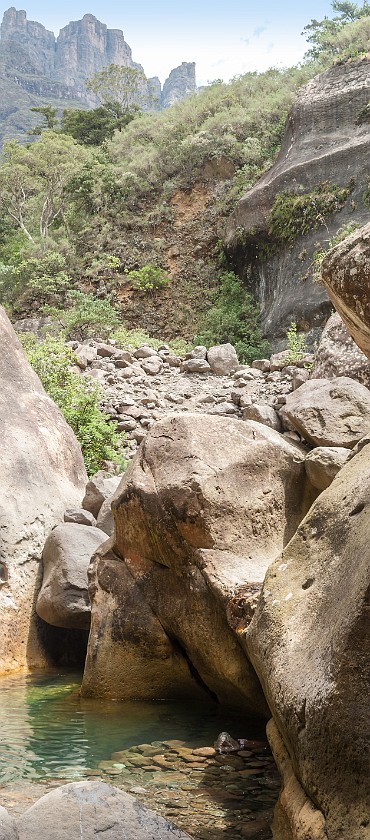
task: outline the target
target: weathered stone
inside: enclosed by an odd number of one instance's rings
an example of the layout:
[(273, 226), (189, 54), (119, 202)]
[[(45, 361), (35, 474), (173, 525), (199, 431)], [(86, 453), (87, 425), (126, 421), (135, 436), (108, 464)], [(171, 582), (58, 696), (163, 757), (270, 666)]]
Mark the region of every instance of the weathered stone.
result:
[[(370, 447), (366, 447), (343, 467), (329, 488), (320, 495), (281, 556), (270, 566), (255, 616), (246, 635), (247, 648), (261, 680), (277, 728), (290, 756), (296, 778), (306, 794), (321, 812), (321, 834), (292, 833), (292, 837), (318, 837), (322, 840), (356, 840), (367, 837), (370, 808), (370, 717), (370, 646), (369, 623), (370, 560), (369, 545), (370, 473)], [(288, 811), (290, 795), (288, 790), (284, 801), (280, 803)]]
[(207, 358), (207, 349), (204, 345), (199, 345), (195, 347), (192, 350), (187, 352), (185, 356), (185, 360), (190, 359), (201, 359), (206, 360)]
[(36, 603), (37, 614), (45, 621), (54, 626), (67, 628), (84, 629), (90, 626), (90, 605), (87, 588), (87, 572), (91, 557), (97, 549), (106, 539), (106, 535), (99, 529), (94, 527), (69, 523), (65, 523), (56, 527), (51, 533), (46, 541), (43, 553), (43, 577), (42, 584)]
[(226, 732), (222, 732), (215, 741), (214, 746), (215, 751), (219, 753), (237, 753), (240, 749), (240, 743)]
[(53, 527), (61, 521), (67, 506), (80, 506), (86, 475), (80, 448), (72, 431), (53, 402), (47, 396), (39, 380), (24, 357), (21, 346), (4, 311), (0, 307), (0, 340), (1, 344), (0, 373), (0, 422), (2, 446), (0, 473), (1, 502), (0, 509), (1, 543), (0, 574), (0, 610), (1, 614), (0, 673), (45, 664), (44, 654), (37, 633), (37, 625), (34, 609), (34, 593), (39, 584), (39, 564), (45, 540)]
[(270, 360), (268, 359), (257, 359), (252, 362), (251, 367), (255, 369), (259, 370), (263, 372), (266, 372), (270, 371)]
[(144, 359), (141, 366), (144, 371), (148, 374), (154, 376), (158, 375), (161, 371), (163, 367), (163, 362), (157, 354), (155, 357), (151, 357), (147, 359)]
[(339, 376), (346, 376), (357, 380), (369, 388), (370, 382), (370, 363), (367, 357), (361, 351), (349, 333), (342, 319), (338, 313), (334, 313), (329, 319), (322, 334), (321, 340), (315, 355), (314, 363), (310, 372), (310, 378), (316, 379), (321, 378), (329, 379)]
[(0, 840), (18, 840), (18, 835), (16, 826), (15, 822), (13, 818), (6, 810), (6, 809), (0, 806)]
[(243, 408), (243, 420), (253, 420), (276, 430), (280, 432), (282, 428), (280, 418), (276, 411), (267, 404), (261, 405), (251, 403), (251, 404)]
[(287, 421), (308, 441), (317, 446), (328, 446), (352, 448), (366, 433), (370, 426), (370, 391), (364, 386), (348, 377), (337, 377), (330, 380), (312, 379), (303, 384), (300, 388), (287, 396), (285, 406), (281, 409), (280, 413), (285, 429)]
[(330, 251), (323, 261), (321, 269), (321, 278), (333, 303), (346, 325), (348, 331), (358, 346), (369, 359), (370, 357), (370, 298), (369, 285), (370, 263), (370, 222), (362, 228), (356, 231)]
[(82, 508), (68, 509), (64, 514), (64, 523), (72, 523), (81, 525), (94, 526), (96, 525), (96, 520), (92, 513)]
[(98, 528), (105, 532), (109, 536), (113, 535), (114, 530), (114, 522), (111, 507), (112, 500), (115, 496), (110, 496), (104, 501), (102, 506), (99, 512), (96, 523)]
[(158, 354), (155, 349), (147, 345), (142, 345), (141, 347), (134, 351), (133, 355), (135, 358), (140, 360), (152, 358), (152, 357), (157, 358)]
[[(83, 694), (127, 698), (199, 695), (200, 680), (222, 701), (264, 714), (264, 702), (240, 645), (240, 638), (251, 617), (249, 595), (258, 589), (271, 559), (275, 557), (295, 530), (309, 503), (302, 453), (271, 429), (256, 423), (200, 414), (185, 414), (158, 422), (150, 431), (137, 457), (128, 469), (112, 503), (115, 521), (114, 546), (108, 545), (97, 554), (91, 573), (92, 623), (83, 686)], [(195, 682), (188, 664), (201, 679)]]
[[(306, 369), (298, 368), (294, 368), (292, 375), (292, 386), (293, 390), (297, 390), (302, 385), (310, 378), (310, 371)], [(316, 377), (319, 378), (321, 377)]]
[(212, 373), (219, 375), (228, 375), (234, 373), (237, 369), (239, 365), (237, 354), (235, 349), (231, 344), (227, 343), (228, 344), (217, 345), (209, 348), (207, 352), (207, 360), (210, 366)]
[(110, 358), (115, 356), (117, 352), (115, 346), (110, 344), (101, 343), (96, 345), (96, 351), (98, 357), (110, 359)]
[(305, 468), (309, 479), (312, 485), (321, 491), (328, 488), (339, 471), (351, 456), (351, 450), (341, 447), (316, 447), (306, 456), (305, 463)]
[(280, 371), (289, 364), (290, 359), (290, 355), (289, 351), (285, 350), (278, 353), (274, 354), (270, 357), (270, 368), (271, 372)]
[(113, 476), (104, 470), (100, 470), (89, 480), (86, 486), (85, 495), (82, 502), (82, 506), (84, 509), (89, 511), (97, 518), (98, 514), (103, 503), (106, 499), (113, 495), (119, 484), (122, 476)]
[(182, 372), (189, 373), (211, 373), (211, 369), (209, 364), (206, 360), (194, 358), (195, 359), (189, 359), (182, 362), (180, 368)]
[[(321, 284), (314, 282), (312, 268), (313, 255), (318, 248), (318, 242), (325, 250), (328, 239), (335, 236), (342, 225), (353, 222), (353, 207), (356, 206), (356, 220), (361, 224), (368, 222), (368, 211), (363, 202), (363, 195), (368, 186), (369, 172), (370, 124), (359, 124), (355, 117), (368, 102), (369, 63), (360, 59), (338, 63), (327, 71), (316, 76), (301, 89), (288, 117), (285, 134), (279, 154), (273, 164), (256, 184), (240, 201), (228, 222), (226, 236), (226, 245), (242, 271), (248, 274), (248, 284), (262, 308), (262, 326), (264, 334), (281, 349), (291, 322), (295, 320), (299, 329), (305, 332), (308, 345), (317, 341), (318, 329), (324, 325), (331, 311), (331, 306), (325, 290)], [(287, 245), (284, 241), (285, 230), (281, 227), (282, 241), (276, 241), (270, 232), (270, 214), (275, 200), (286, 194), (302, 194), (307, 196), (307, 207), (311, 206), (317, 192), (324, 183), (346, 187), (349, 183), (349, 171), (353, 189), (340, 212), (329, 214), (319, 229), (314, 222), (310, 229)], [(262, 239), (272, 246), (270, 255), (260, 257), (257, 243)]]
[(96, 360), (97, 356), (97, 349), (89, 345), (81, 344), (76, 348), (75, 353), (77, 360), (78, 366), (82, 369), (86, 369), (87, 365), (92, 362)]
[(127, 793), (101, 782), (78, 782), (62, 786), (42, 797), (18, 819), (18, 840), (78, 840), (94, 840), (99, 837), (103, 840), (118, 840), (118, 838), (129, 838), (129, 840), (191, 840), (188, 835), (169, 822), (148, 809)]

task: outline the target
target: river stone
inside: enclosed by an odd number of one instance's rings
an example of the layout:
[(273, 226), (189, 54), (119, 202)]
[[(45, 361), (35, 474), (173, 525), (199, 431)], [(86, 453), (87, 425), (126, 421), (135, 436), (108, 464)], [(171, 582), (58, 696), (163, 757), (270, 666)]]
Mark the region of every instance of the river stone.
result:
[(0, 470), (0, 522), (1, 544), (0, 569), (0, 608), (1, 622), (0, 645), (0, 673), (44, 666), (46, 662), (34, 607), (35, 593), (38, 589), (40, 561), (45, 540), (53, 527), (62, 521), (66, 508), (80, 506), (86, 480), (86, 473), (80, 447), (72, 431), (59, 410), (45, 392), (38, 378), (26, 360), (17, 337), (4, 311), (0, 307), (0, 424), (2, 447)]
[(148, 809), (132, 796), (110, 785), (100, 782), (83, 782), (66, 784), (45, 795), (23, 814), (18, 820), (18, 840), (95, 840), (99, 838), (103, 840), (172, 840), (191, 840), (187, 834), (169, 822)]
[[(366, 446), (345, 465), (328, 488), (319, 496), (283, 553), (269, 568), (254, 618), (245, 636), (248, 652), (260, 677), (276, 727), (290, 757), (301, 790), (321, 812), (323, 831), (319, 834), (297, 832), (299, 824), (289, 810), (289, 789), (281, 803), (291, 824), (293, 837), (319, 837), (326, 840), (365, 840), (368, 836), (370, 805), (370, 640), (369, 623), (370, 563), (369, 540), (370, 485), (370, 447)], [(290, 792), (294, 787), (294, 778), (289, 784)], [(302, 813), (303, 800), (296, 818)]]
[(351, 456), (351, 451), (343, 447), (316, 447), (306, 456), (305, 463), (305, 467), (309, 480), (314, 487), (322, 491), (329, 487), (336, 475), (346, 462)]
[(91, 512), (96, 519), (101, 507), (105, 500), (114, 494), (120, 482), (122, 476), (113, 476), (104, 470), (100, 470), (90, 479), (86, 486), (85, 495), (82, 502), (82, 507)]
[(369, 360), (356, 344), (349, 333), (340, 315), (335, 312), (329, 319), (323, 331), (310, 374), (311, 379), (323, 378), (328, 379), (340, 376), (346, 376), (357, 380), (369, 388), (370, 382), (370, 364)]
[(321, 277), (330, 298), (345, 323), (350, 334), (358, 346), (369, 359), (370, 357), (370, 294), (369, 285), (370, 263), (370, 222), (359, 230), (357, 230), (331, 250), (322, 262), (321, 271)]
[(351, 449), (366, 433), (370, 426), (370, 391), (364, 386), (349, 377), (337, 377), (330, 380), (316, 379), (309, 380), (298, 389), (286, 396), (286, 402), (280, 412), (283, 424), (286, 429), (286, 421), (308, 441), (316, 446), (345, 447)]
[(212, 373), (219, 375), (228, 375), (234, 373), (239, 366), (239, 362), (235, 348), (229, 343), (218, 345), (209, 348), (207, 352), (207, 360), (210, 366)]
[(14, 820), (12, 816), (8, 813), (6, 809), (0, 806), (0, 840), (18, 840), (18, 835), (16, 825)]
[(211, 373), (211, 369), (209, 363), (205, 359), (199, 358), (191, 358), (182, 362), (180, 368), (181, 372), (190, 373), (200, 373), (205, 374)]
[(240, 643), (254, 608), (253, 598), (260, 587), (267, 568), (296, 529), (312, 499), (304, 467), (304, 454), (272, 429), (252, 421), (189, 413), (158, 421), (149, 432), (136, 458), (128, 469), (112, 503), (115, 526), (114, 539), (97, 552), (91, 571), (92, 623), (82, 691), (87, 696), (110, 696), (123, 699), (156, 697), (205, 696), (202, 683), (223, 702), (264, 715), (265, 703)]
[(106, 534), (101, 530), (92, 526), (80, 525), (72, 523), (65, 523), (56, 527), (49, 536), (45, 544), (43, 555), (43, 577), (41, 589), (37, 598), (36, 607), (37, 614), (45, 621), (53, 626), (74, 629), (88, 629), (90, 625), (90, 605), (87, 588), (87, 571), (91, 557), (97, 549), (106, 539)]

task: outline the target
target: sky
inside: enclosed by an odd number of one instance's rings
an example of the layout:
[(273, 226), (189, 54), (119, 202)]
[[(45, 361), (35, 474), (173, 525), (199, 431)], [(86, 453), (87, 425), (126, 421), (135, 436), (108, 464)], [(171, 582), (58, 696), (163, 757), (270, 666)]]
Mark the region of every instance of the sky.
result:
[[(148, 77), (158, 75), (162, 84), (172, 68), (184, 61), (195, 61), (197, 66), (197, 84), (202, 85), (219, 78), (227, 81), (234, 76), (250, 71), (262, 71), (273, 66), (288, 66), (298, 62), (307, 48), (306, 40), (301, 35), (303, 28), (313, 17), (319, 20), (332, 13), (330, 0), (289, 0), (282, 2), (270, 0), (185, 0), (131, 0), (125, 3), (112, 0), (66, 0), (58, 4), (49, 0), (26, 0), (22, 5), (15, 3), (17, 9), (26, 9), (28, 19), (37, 21), (56, 33), (71, 20), (78, 20), (86, 13), (93, 14), (110, 28), (121, 29), (133, 51), (133, 59), (142, 64)], [(0, 17), (13, 1), (0, 2)]]

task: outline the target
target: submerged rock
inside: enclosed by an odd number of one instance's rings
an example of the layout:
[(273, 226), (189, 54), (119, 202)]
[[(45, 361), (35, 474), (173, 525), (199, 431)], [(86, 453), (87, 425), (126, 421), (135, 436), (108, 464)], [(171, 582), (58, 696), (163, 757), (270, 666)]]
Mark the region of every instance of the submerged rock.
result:
[(18, 840), (81, 840), (97, 840), (117, 840), (122, 837), (131, 840), (191, 840), (188, 835), (169, 822), (148, 809), (130, 795), (102, 782), (79, 782), (65, 785), (45, 795), (39, 800), (18, 819)]

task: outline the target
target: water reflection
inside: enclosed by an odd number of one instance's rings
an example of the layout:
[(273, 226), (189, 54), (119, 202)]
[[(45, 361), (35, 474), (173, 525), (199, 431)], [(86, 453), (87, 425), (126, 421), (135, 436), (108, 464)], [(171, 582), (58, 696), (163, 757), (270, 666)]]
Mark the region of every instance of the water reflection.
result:
[(212, 743), (222, 729), (229, 729), (237, 736), (248, 736), (260, 737), (260, 733), (245, 722), (244, 730), (239, 715), (237, 723), (213, 704), (192, 705), (166, 701), (120, 703), (116, 702), (84, 700), (79, 697), (80, 674), (42, 674), (2, 678), (0, 682), (0, 783), (4, 784), (17, 780), (26, 779), (30, 781), (42, 778), (63, 778), (70, 779), (83, 777), (86, 770), (95, 768), (99, 761), (110, 756), (112, 752), (122, 750), (132, 745), (168, 739), (183, 739), (199, 746)]

